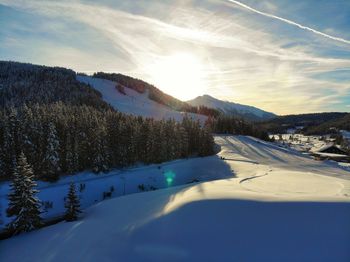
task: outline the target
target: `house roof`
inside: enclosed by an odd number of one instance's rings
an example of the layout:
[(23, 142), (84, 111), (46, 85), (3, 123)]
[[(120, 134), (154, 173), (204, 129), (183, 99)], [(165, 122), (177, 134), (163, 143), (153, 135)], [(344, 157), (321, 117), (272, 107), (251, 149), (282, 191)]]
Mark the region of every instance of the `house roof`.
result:
[(329, 144), (324, 144), (320, 146), (314, 146), (313, 149), (312, 147), (310, 151), (315, 152), (321, 152), (330, 148), (334, 146), (334, 143), (327, 143)]
[(321, 147), (315, 150), (315, 152), (322, 152), (330, 148), (335, 147), (336, 147), (334, 143), (329, 143), (325, 145), (324, 145)]
[(329, 143), (320, 147), (315, 147), (310, 150), (312, 152), (317, 153), (321, 153), (333, 147), (334, 147), (339, 150), (343, 152), (346, 156), (346, 152), (339, 147), (341, 146), (339, 146), (334, 143)]
[(338, 154), (330, 153), (314, 152), (315, 155), (324, 156), (324, 157), (339, 158), (346, 158), (350, 157), (348, 155)]

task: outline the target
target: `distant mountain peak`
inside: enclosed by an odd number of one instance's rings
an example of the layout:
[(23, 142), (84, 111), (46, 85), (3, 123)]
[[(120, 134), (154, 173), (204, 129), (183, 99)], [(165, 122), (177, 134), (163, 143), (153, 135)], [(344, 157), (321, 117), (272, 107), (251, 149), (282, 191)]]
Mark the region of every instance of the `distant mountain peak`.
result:
[(217, 109), (227, 114), (237, 115), (251, 120), (267, 120), (276, 117), (276, 115), (272, 113), (263, 110), (252, 106), (239, 104), (239, 103), (221, 100), (207, 94), (199, 96), (194, 99), (186, 102), (193, 106), (204, 106)]
[(215, 98), (214, 97), (207, 94), (205, 94), (201, 96), (197, 96), (200, 97), (212, 99), (217, 99)]

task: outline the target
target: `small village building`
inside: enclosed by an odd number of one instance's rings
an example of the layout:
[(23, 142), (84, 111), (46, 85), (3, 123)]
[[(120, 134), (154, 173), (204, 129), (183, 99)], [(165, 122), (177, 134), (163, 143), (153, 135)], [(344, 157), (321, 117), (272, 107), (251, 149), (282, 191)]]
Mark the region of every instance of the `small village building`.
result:
[(350, 156), (346, 151), (342, 149), (337, 145), (333, 143), (329, 143), (329, 144), (323, 146), (319, 148), (311, 148), (310, 152), (316, 159), (323, 160), (332, 160), (342, 162), (350, 162)]

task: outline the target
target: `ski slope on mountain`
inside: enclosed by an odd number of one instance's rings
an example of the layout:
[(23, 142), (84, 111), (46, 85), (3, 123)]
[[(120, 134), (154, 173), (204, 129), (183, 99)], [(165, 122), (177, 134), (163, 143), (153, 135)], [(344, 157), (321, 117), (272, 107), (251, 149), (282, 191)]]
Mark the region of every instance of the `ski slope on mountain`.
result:
[[(0, 242), (0, 261), (171, 261), (350, 261), (350, 172), (340, 168), (331, 162), (318, 162), (296, 151), (280, 147), (274, 144), (243, 136), (216, 136), (215, 141), (221, 148), (218, 160), (234, 171), (235, 177), (226, 179), (174, 187), (155, 191), (124, 196), (102, 202), (86, 210), (84, 216), (80, 221), (69, 223), (62, 223)], [(208, 162), (199, 173), (213, 165)]]
[(166, 119), (174, 119), (177, 121), (181, 121), (186, 114), (195, 120), (199, 120), (203, 124), (207, 118), (206, 116), (197, 114), (180, 112), (174, 110), (164, 105), (158, 103), (148, 98), (148, 93), (146, 92), (142, 94), (132, 89), (125, 87), (125, 94), (120, 93), (116, 88), (117, 83), (112, 81), (103, 79), (86, 76), (78, 75), (77, 80), (90, 85), (95, 89), (99, 91), (102, 95), (103, 100), (108, 103), (117, 110), (124, 113), (149, 118), (153, 118), (157, 120)]
[(245, 117), (249, 118), (253, 120), (265, 120), (270, 119), (276, 117), (276, 115), (272, 113), (268, 112), (252, 106), (244, 105), (232, 102), (220, 100), (208, 95), (202, 95), (204, 96), (199, 96), (194, 99), (186, 102), (193, 106), (204, 106), (217, 109), (227, 114), (238, 114)]

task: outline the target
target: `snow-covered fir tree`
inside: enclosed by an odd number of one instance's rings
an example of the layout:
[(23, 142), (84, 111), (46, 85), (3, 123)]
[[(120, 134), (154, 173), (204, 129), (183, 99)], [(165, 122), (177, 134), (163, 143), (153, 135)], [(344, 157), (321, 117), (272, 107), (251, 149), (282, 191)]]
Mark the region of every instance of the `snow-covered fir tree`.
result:
[(60, 146), (59, 140), (57, 136), (57, 132), (55, 126), (51, 121), (48, 125), (48, 134), (47, 139), (46, 150), (44, 159), (43, 172), (45, 179), (49, 180), (50, 181), (54, 181), (58, 179), (59, 171), (60, 173), (59, 158), (59, 144)]
[(109, 160), (110, 158), (109, 149), (106, 143), (106, 137), (107, 135), (104, 126), (97, 126), (95, 130), (95, 134), (96, 136), (92, 144), (93, 148), (93, 157), (92, 155), (93, 169), (92, 167), (94, 173), (104, 172), (108, 171), (109, 167)]
[(21, 149), (25, 154), (29, 163), (32, 162), (36, 162), (36, 155), (37, 149), (32, 141), (37, 131), (33, 120), (34, 118), (31, 108), (24, 104), (23, 108), (22, 117), (23, 119), (21, 123), (21, 134), (22, 138), (21, 140), (22, 146), (21, 144)]
[(64, 160), (65, 167), (65, 171), (70, 174), (77, 170), (79, 170), (78, 161), (78, 152), (77, 139), (72, 140), (71, 137), (72, 137), (70, 133), (68, 133), (67, 136), (66, 141), (67, 139), (65, 150), (65, 162)]
[(65, 219), (67, 221), (74, 221), (78, 219), (78, 216), (80, 212), (81, 214), (80, 206), (80, 202), (76, 192), (75, 184), (72, 182), (70, 185), (68, 194), (66, 198), (65, 207), (66, 208)]
[(8, 225), (8, 229), (15, 234), (18, 234), (22, 232), (27, 232), (33, 230), (41, 225), (40, 208), (40, 202), (35, 196), (38, 191), (35, 188), (36, 184), (33, 180), (33, 173), (31, 168), (27, 162), (25, 155), (21, 153), (16, 163), (14, 163), (14, 170), (12, 178), (11, 189), (9, 196), (9, 206), (7, 210), (7, 214), (9, 217), (13, 217), (13, 219)]
[(17, 116), (17, 111), (11, 108), (7, 111), (7, 115), (2, 118), (4, 120), (1, 126), (2, 132), (2, 143), (0, 151), (0, 155), (1, 159), (2, 167), (0, 171), (2, 176), (10, 177), (14, 170), (14, 165), (16, 154), (17, 147), (15, 143), (15, 139), (16, 121), (13, 119)]

